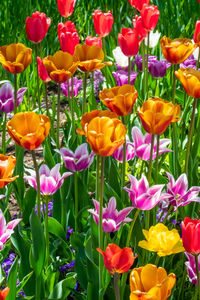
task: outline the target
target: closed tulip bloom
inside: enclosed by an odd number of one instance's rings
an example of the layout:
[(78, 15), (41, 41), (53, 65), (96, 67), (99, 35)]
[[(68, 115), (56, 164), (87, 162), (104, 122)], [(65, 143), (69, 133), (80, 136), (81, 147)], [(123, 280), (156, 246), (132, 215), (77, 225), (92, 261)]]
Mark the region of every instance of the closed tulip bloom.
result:
[(194, 51), (197, 47), (197, 45), (193, 44), (191, 40), (186, 38), (177, 38), (173, 40), (169, 39), (169, 38), (165, 36), (160, 40), (161, 48), (162, 52), (164, 56), (167, 60), (168, 61), (173, 64), (179, 64), (185, 61)]
[(3, 68), (7, 71), (14, 74), (21, 73), (26, 69), (31, 62), (32, 60), (32, 49), (28, 48), (24, 45), (20, 43), (16, 44), (12, 44), (3, 46), (0, 47), (0, 64), (1, 62)]
[(176, 229), (168, 230), (168, 229), (164, 224), (160, 223), (150, 227), (149, 231), (146, 230), (142, 230), (146, 240), (140, 241), (138, 245), (142, 248), (143, 248), (149, 251), (157, 252), (157, 255), (161, 257), (182, 252), (184, 252), (184, 249), (182, 240), (177, 230)]
[[(124, 70), (117, 70), (116, 72), (112, 72), (112, 74), (116, 81), (116, 85), (118, 86), (122, 86), (126, 84), (128, 84), (129, 79), (128, 76), (128, 72)], [(130, 85), (133, 85), (135, 82), (136, 78), (138, 74), (139, 73), (135, 71), (131, 71), (130, 74)]]
[(72, 15), (76, 1), (77, 0), (57, 0), (57, 4), (59, 12), (60, 12), (61, 16), (66, 18), (70, 16), (71, 15)]
[(129, 0), (129, 3), (139, 11), (141, 11), (144, 4), (150, 5), (149, 4), (150, 0)]
[(149, 264), (145, 265), (145, 266), (133, 269), (130, 275), (130, 290), (131, 288), (130, 300), (165, 300), (171, 295), (171, 291), (176, 281), (176, 277), (175, 274), (171, 273), (168, 276), (165, 269), (161, 267), (157, 267), (156, 265)]
[(102, 48), (102, 38), (100, 37), (94, 37), (88, 36), (85, 40), (85, 44), (90, 46), (94, 45), (100, 48)]
[[(149, 34), (149, 48), (153, 48), (156, 47), (156, 46), (158, 43), (161, 35), (162, 34), (157, 31), (159, 30), (154, 31), (156, 32), (150, 31)], [(145, 42), (146, 47), (148, 43), (148, 39), (146, 36), (145, 41)]]
[(128, 57), (124, 55), (120, 47), (119, 46), (117, 47), (112, 51), (113, 53), (114, 58), (118, 66), (122, 67), (125, 68), (123, 67), (128, 67)]
[(0, 292), (0, 300), (5, 300), (10, 290), (10, 289), (11, 288), (7, 287), (5, 288), (1, 291)]
[(47, 18), (45, 13), (41, 13), (38, 11), (37, 11), (32, 14), (32, 17), (27, 17), (26, 20), (26, 31), (28, 39), (32, 42), (37, 44), (38, 43), (42, 41), (46, 35), (48, 30), (51, 23), (51, 19), (49, 18)]
[(143, 20), (141, 16), (137, 16), (136, 14), (135, 19), (133, 19), (133, 26), (135, 31), (137, 32), (139, 39), (140, 42), (146, 38), (148, 34), (148, 32), (146, 28), (144, 26)]
[(122, 28), (121, 33), (118, 34), (118, 39), (119, 45), (124, 55), (129, 56), (133, 56), (137, 54), (139, 50), (139, 37), (137, 31), (133, 29), (129, 28)]
[(185, 68), (187, 69), (182, 68), (175, 72), (176, 77), (179, 79), (182, 84), (185, 91), (189, 96), (196, 98), (200, 98), (200, 71), (192, 68)]
[(8, 156), (1, 154), (0, 155), (0, 188), (2, 188), (8, 184), (8, 183), (13, 181), (19, 176), (16, 176), (12, 177), (13, 172), (16, 164), (16, 158), (13, 156), (12, 155)]
[(12, 139), (20, 146), (28, 150), (33, 150), (39, 147), (48, 135), (49, 134), (50, 126), (50, 122), (49, 118), (45, 115), (39, 115), (33, 112), (26, 112), (24, 113), (19, 113), (15, 114), (13, 118), (7, 123), (7, 130)]
[(53, 56), (48, 56), (43, 59), (43, 63), (45, 68), (46, 69), (49, 76), (52, 80), (58, 83), (62, 83), (68, 80), (75, 72), (77, 68), (77, 63), (74, 63), (73, 58), (73, 56), (66, 52), (61, 51), (57, 51)]
[(131, 249), (131, 248), (126, 247), (122, 249), (116, 245), (114, 244), (109, 244), (106, 248), (105, 252), (97, 247), (97, 251), (99, 252), (103, 255), (104, 259), (104, 264), (107, 269), (111, 275), (114, 275), (114, 273), (124, 273), (128, 271), (134, 262), (135, 258)]
[(101, 69), (106, 65), (110, 65), (113, 63), (107, 62), (102, 62), (104, 58), (104, 53), (102, 49), (98, 47), (93, 45), (94, 46), (82, 45), (80, 44), (76, 46), (74, 54), (74, 61), (78, 63), (78, 68), (83, 72), (91, 72), (96, 70)]
[[(127, 136), (126, 139), (126, 162), (133, 159), (135, 156), (135, 151), (134, 144), (130, 142), (130, 141)], [(122, 163), (123, 163), (123, 145), (121, 145), (112, 155), (114, 158), (116, 160)]]
[(43, 63), (43, 59), (42, 59), (39, 57), (37, 57), (38, 71), (39, 76), (40, 78), (43, 82), (47, 82), (51, 81), (51, 79), (48, 74), (46, 69)]
[(153, 134), (159, 135), (161, 134), (167, 129), (168, 125), (179, 120), (180, 114), (180, 107), (177, 103), (175, 105), (168, 101), (165, 101), (159, 98), (149, 98), (148, 100), (144, 102), (140, 110), (137, 111), (142, 122), (143, 127), (148, 133)]
[(66, 21), (65, 24), (61, 23), (58, 24), (58, 35), (62, 51), (64, 52), (68, 52), (69, 54), (74, 55), (75, 48), (78, 43), (79, 45), (79, 36), (74, 24), (70, 21)]
[(142, 18), (145, 29), (149, 31), (153, 30), (156, 26), (159, 18), (160, 13), (157, 6), (152, 5), (144, 4), (140, 13)]
[(100, 100), (104, 103), (104, 105), (108, 107), (111, 111), (116, 113), (119, 116), (126, 116), (133, 112), (133, 106), (137, 98), (138, 94), (138, 93), (133, 85), (126, 84), (120, 87), (116, 87), (102, 90), (99, 95)]
[(94, 25), (97, 36), (98, 35), (102, 37), (108, 36), (112, 28), (113, 22), (113, 17), (111, 11), (109, 11), (106, 13), (104, 13), (99, 10), (95, 10), (93, 16)]
[(200, 21), (199, 19), (196, 23), (195, 28), (195, 30), (194, 34), (193, 39), (195, 43), (199, 43), (200, 41)]
[(148, 68), (151, 75), (156, 78), (161, 78), (165, 76), (166, 74), (167, 69), (172, 65), (169, 63), (164, 59), (160, 60), (162, 61), (155, 60), (149, 63), (148, 66), (149, 64)]
[(188, 217), (187, 216), (181, 224), (182, 234), (183, 245), (185, 249), (188, 253), (193, 253), (191, 254), (196, 255), (200, 254), (200, 219), (198, 220), (196, 219), (192, 220)]

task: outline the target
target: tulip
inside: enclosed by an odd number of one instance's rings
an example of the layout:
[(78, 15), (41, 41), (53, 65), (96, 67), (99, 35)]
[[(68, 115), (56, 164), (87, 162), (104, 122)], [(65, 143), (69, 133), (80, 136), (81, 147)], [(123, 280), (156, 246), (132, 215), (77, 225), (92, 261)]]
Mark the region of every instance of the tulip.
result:
[(196, 65), (197, 59), (195, 59), (194, 54), (194, 53), (197, 49), (198, 52), (198, 47), (193, 53), (192, 55), (187, 58), (184, 62), (180, 64), (180, 69), (185, 68), (183, 69), (190, 68), (196, 69)]
[(114, 58), (117, 64), (121, 67), (128, 67), (128, 57), (126, 55), (125, 56), (121, 50), (121, 49), (119, 46), (117, 47), (112, 51), (113, 53)]
[(68, 32), (68, 31), (71, 32), (77, 32), (76, 27), (75, 29), (75, 24), (72, 22), (67, 20), (65, 23), (59, 23), (57, 27), (58, 34), (58, 38), (59, 37), (61, 33)]
[(118, 34), (118, 39), (119, 45), (124, 55), (129, 56), (133, 56), (137, 54), (139, 50), (139, 37), (136, 31), (136, 30), (129, 28), (122, 28), (121, 33)]
[(192, 220), (188, 217), (187, 216), (181, 224), (182, 234), (183, 245), (186, 251), (191, 254), (196, 255), (200, 254), (200, 231), (199, 233), (200, 227), (200, 220), (199, 220), (196, 219)]
[(183, 243), (181, 238), (180, 237), (178, 232), (176, 229), (168, 230), (168, 229), (164, 224), (160, 223), (150, 227), (149, 231), (145, 230), (142, 230), (146, 240), (140, 241), (138, 245), (140, 247), (150, 251), (157, 252), (157, 255), (161, 257), (182, 252), (184, 251)]
[(70, 16), (71, 15), (72, 15), (76, 1), (77, 0), (57, 0), (57, 4), (59, 12), (60, 12), (61, 16), (66, 18)]
[(39, 115), (33, 112), (27, 112), (23, 113), (19, 113), (15, 114), (13, 118), (7, 123), (7, 130), (12, 139), (20, 146), (28, 150), (33, 150), (39, 147), (44, 140), (47, 136), (49, 132), (50, 128), (50, 122), (49, 118), (45, 115)]
[(16, 159), (14, 156), (10, 155), (11, 156), (6, 156), (2, 154), (0, 154), (0, 188), (2, 188), (10, 182), (14, 181), (18, 176), (16, 176), (12, 177), (13, 171), (15, 167), (16, 163)]
[(103, 111), (95, 110), (85, 114), (82, 116), (81, 123), (82, 130), (78, 128), (77, 132), (82, 135), (86, 135), (87, 141), (90, 145), (93, 151), (97, 154), (103, 156), (109, 156), (113, 154), (119, 146), (121, 146), (125, 141), (126, 131), (126, 127), (118, 118), (116, 114), (108, 111)]
[(8, 239), (9, 239), (14, 232), (14, 228), (20, 223), (22, 219), (15, 219), (11, 221), (6, 224), (6, 219), (5, 221), (4, 215), (1, 209), (0, 210), (0, 250), (2, 250), (4, 245)]
[[(137, 157), (145, 161), (149, 161), (150, 157), (151, 145), (152, 135), (147, 133), (144, 136), (138, 127), (133, 127), (132, 130), (132, 138), (134, 142), (135, 153)], [(169, 139), (160, 139), (159, 146), (159, 155), (160, 155), (164, 153), (171, 152), (173, 151), (165, 147), (172, 141)], [(154, 160), (156, 158), (157, 146), (157, 140), (154, 144), (153, 151), (152, 159)]]
[[(187, 273), (191, 282), (196, 285), (198, 284), (197, 276), (197, 272), (195, 263), (195, 259), (194, 255), (193, 255), (189, 253), (186, 252), (184, 253), (186, 257), (188, 260), (185, 264), (187, 269)], [(200, 256), (198, 256), (198, 260), (199, 268), (200, 270)]]
[(111, 275), (114, 275), (114, 273), (124, 273), (128, 271), (134, 262), (135, 258), (131, 249), (131, 248), (126, 247), (122, 249), (121, 248), (114, 244), (109, 244), (106, 248), (105, 252), (97, 247), (97, 251), (103, 255), (104, 259), (104, 264), (107, 269)]
[(183, 86), (186, 93), (190, 96), (196, 98), (200, 98), (200, 71), (196, 70), (192, 68), (188, 68), (184, 69), (179, 69), (179, 70), (175, 72), (176, 77), (179, 79)]
[(159, 201), (160, 201), (166, 198), (161, 195), (162, 188), (163, 190), (164, 185), (157, 185), (150, 187), (149, 188), (149, 184), (145, 175), (142, 175), (142, 178), (139, 180), (135, 177), (131, 175), (126, 175), (129, 179), (131, 184), (130, 188), (124, 187), (124, 190), (128, 192), (129, 196), (130, 199), (134, 208), (137, 208), (143, 210), (150, 210), (157, 205)]
[(51, 79), (48, 74), (43, 63), (43, 59), (42, 59), (39, 57), (37, 57), (38, 70), (38, 74), (40, 78), (42, 81), (47, 83), (47, 82), (51, 81)]
[(116, 87), (102, 90), (99, 95), (100, 100), (113, 112), (114, 112), (119, 116), (126, 116), (133, 112), (133, 106), (137, 98), (138, 94), (134, 86), (127, 84), (120, 87)]
[[(138, 70), (142, 72), (143, 71), (142, 60), (142, 55), (136, 55), (135, 58), (135, 62), (138, 69)], [(150, 64), (157, 60), (157, 57), (155, 56), (150, 56), (149, 54), (148, 59), (148, 66), (149, 68)], [(147, 56), (145, 53), (145, 63), (146, 65)]]
[(140, 42), (146, 38), (148, 34), (148, 32), (144, 26), (142, 17), (141, 16), (137, 16), (136, 14), (135, 19), (133, 19), (133, 26), (135, 31), (136, 31), (139, 38), (139, 42)]
[[(157, 46), (155, 45), (157, 45), (161, 35), (161, 33), (160, 33), (156, 30), (155, 34), (153, 31), (150, 31), (149, 34), (149, 48), (153, 48)], [(148, 39), (146, 38), (145, 38), (145, 43), (146, 47), (148, 43)]]
[(78, 97), (77, 96), (79, 91), (82, 87), (83, 81), (82, 83), (82, 79), (79, 79), (75, 77), (73, 77), (73, 96), (72, 95), (72, 82), (71, 77), (68, 81), (61, 84), (61, 88), (64, 95), (68, 98), (68, 83), (69, 81), (69, 85), (70, 97)]
[[(134, 144), (130, 142), (128, 138), (126, 138), (126, 162), (133, 159), (135, 157), (135, 153)], [(114, 158), (115, 159), (120, 162), (123, 163), (123, 145), (121, 145), (112, 155)]]
[(81, 171), (86, 169), (90, 167), (93, 162), (94, 154), (94, 152), (88, 153), (87, 144), (88, 143), (84, 143), (77, 147), (77, 148), (74, 152), (67, 148), (61, 148), (60, 150), (56, 149), (55, 151), (61, 155), (63, 159), (65, 166), (65, 168), (73, 172)]
[(113, 17), (111, 11), (106, 12), (108, 13), (103, 13), (99, 10), (95, 10), (93, 16), (94, 25), (97, 36), (98, 35), (102, 37), (108, 36), (112, 28), (113, 22)]
[(144, 26), (147, 31), (151, 31), (156, 27), (159, 17), (160, 13), (157, 6), (151, 5), (150, 7), (148, 4), (144, 4), (140, 13), (143, 21)]
[[(128, 72), (127, 72), (123, 70), (118, 70), (120, 71), (112, 72), (112, 74), (116, 81), (116, 85), (118, 86), (122, 86), (128, 84)], [(135, 82), (136, 78), (138, 74), (139, 73), (135, 71), (131, 71), (130, 74), (130, 85), (133, 85)]]
[(166, 74), (167, 69), (172, 65), (169, 63), (164, 59), (160, 60), (162, 61), (155, 60), (151, 62), (149, 62), (149, 66), (148, 68), (151, 75), (156, 78), (161, 78), (165, 76)]
[(161, 48), (162, 52), (164, 56), (170, 63), (175, 64), (179, 64), (186, 60), (193, 52), (197, 47), (197, 45), (193, 44), (191, 40), (189, 39), (183, 38), (179, 38), (172, 40), (165, 36), (160, 40)]
[(0, 292), (0, 300), (5, 300), (10, 290), (10, 289), (11, 288), (7, 287), (5, 288), (1, 291)]
[(171, 273), (167, 275), (166, 269), (150, 264), (145, 265), (145, 266), (133, 269), (130, 275), (130, 290), (131, 288), (130, 300), (148, 300), (146, 299), (153, 300), (165, 300), (171, 295), (171, 291), (176, 281), (176, 277), (175, 274)]
[(141, 11), (144, 4), (150, 5), (149, 4), (150, 0), (129, 0), (129, 3), (139, 11)]
[(26, 20), (26, 31), (28, 39), (32, 42), (37, 44), (38, 43), (42, 41), (46, 35), (48, 30), (51, 23), (51, 19), (46, 17), (46, 15), (45, 13), (41, 13), (37, 11), (32, 14), (32, 17), (27, 17)]
[(175, 105), (168, 101), (165, 101), (159, 98), (149, 98), (148, 100), (144, 102), (141, 109), (137, 111), (142, 122), (142, 124), (144, 128), (148, 133), (153, 134), (159, 135), (163, 133), (167, 128), (170, 123), (176, 122), (179, 120), (180, 114), (180, 107), (177, 103)]
[[(5, 113), (9, 113), (13, 111), (14, 109), (15, 100), (14, 95), (14, 91), (12, 86), (10, 83), (6, 83), (2, 85), (0, 89), (0, 111)], [(21, 103), (23, 99), (23, 97), (27, 89), (28, 88), (20, 88), (17, 92), (17, 105), (18, 107)]]
[[(107, 205), (104, 209), (103, 207), (102, 218), (102, 227), (104, 232), (114, 232), (118, 230), (123, 223), (127, 223), (132, 221), (132, 219), (126, 217), (133, 209), (133, 207), (127, 207), (120, 211), (119, 212), (116, 208), (116, 201), (115, 197), (113, 197), (109, 199), (108, 206)], [(99, 202), (95, 200), (93, 200), (94, 205), (96, 209), (89, 209), (88, 212), (92, 214), (95, 222), (98, 226), (99, 224)]]
[(28, 48), (24, 45), (20, 43), (16, 44), (12, 44), (3, 46), (0, 47), (0, 64), (1, 62), (3, 68), (7, 71), (14, 74), (21, 73), (26, 69), (31, 62), (32, 60), (32, 49)]
[(83, 72), (91, 72), (96, 70), (101, 69), (106, 65), (110, 65), (110, 62), (102, 62), (104, 58), (104, 53), (102, 49), (96, 46), (80, 45), (80, 44), (76, 46), (74, 54), (74, 61), (78, 63), (78, 65), (79, 69)]
[(200, 21), (199, 19), (196, 23), (195, 28), (195, 30), (194, 34), (193, 39), (195, 43), (199, 43), (200, 41)]
[(68, 53), (62, 51), (58, 51), (52, 56), (48, 56), (43, 59), (43, 63), (45, 68), (46, 68), (48, 75), (52, 80), (58, 83), (62, 83), (68, 80), (75, 72), (77, 68), (77, 63), (74, 63), (73, 58), (73, 56)]
[(70, 21), (66, 21), (65, 24), (61, 23), (58, 24), (58, 35), (62, 51), (64, 52), (68, 52), (69, 54), (74, 55), (75, 48), (78, 43), (79, 45), (79, 36), (74, 24)]
[[(60, 167), (60, 164), (58, 163), (50, 170), (47, 165), (43, 164), (39, 169), (40, 183), (40, 194), (44, 196), (49, 196), (54, 194), (61, 187), (63, 183), (65, 178), (66, 178), (73, 174), (70, 172), (63, 173), (62, 177), (59, 171)], [(27, 180), (30, 186), (37, 190), (37, 186), (36, 173), (34, 170), (30, 169), (26, 169), (26, 172), (30, 174), (29, 176), (24, 176), (24, 179)]]
[(90, 46), (94, 45), (100, 48), (102, 48), (102, 38), (100, 37), (94, 37), (88, 36), (85, 40), (85, 44)]

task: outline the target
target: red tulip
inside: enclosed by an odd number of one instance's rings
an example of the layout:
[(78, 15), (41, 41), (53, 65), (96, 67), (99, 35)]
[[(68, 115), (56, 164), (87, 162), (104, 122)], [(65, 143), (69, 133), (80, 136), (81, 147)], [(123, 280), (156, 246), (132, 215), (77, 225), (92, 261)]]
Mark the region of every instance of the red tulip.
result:
[(156, 27), (159, 17), (160, 11), (159, 13), (158, 7), (153, 5), (149, 6), (146, 4), (144, 4), (142, 9), (141, 12), (141, 16), (143, 21), (144, 27), (147, 29), (145, 30), (151, 31)]
[(94, 45), (100, 48), (102, 48), (102, 38), (100, 37), (94, 37), (88, 36), (85, 40), (85, 44), (90, 46)]
[(195, 28), (195, 30), (194, 34), (193, 39), (195, 43), (199, 43), (200, 41), (200, 21), (199, 19), (196, 23)]
[(111, 275), (114, 275), (114, 273), (124, 273), (128, 271), (132, 265), (134, 261), (135, 258), (131, 249), (126, 247), (122, 249), (116, 245), (114, 244), (109, 244), (107, 247), (105, 252), (98, 248), (96, 250), (102, 254), (104, 258), (104, 262), (105, 266)]
[(61, 46), (61, 48), (63, 52), (67, 52), (73, 55), (75, 50), (76, 45), (79, 44), (79, 36), (74, 24), (70, 21), (66, 21), (65, 24), (61, 23), (58, 24), (58, 35)]
[(39, 76), (42, 81), (47, 82), (51, 81), (51, 79), (48, 75), (46, 68), (44, 67), (43, 60), (39, 57), (37, 57), (38, 68), (38, 72)]
[(181, 225), (182, 233), (182, 237), (183, 245), (186, 251), (195, 255), (200, 254), (200, 219), (198, 220), (196, 219), (192, 220), (188, 217), (186, 217), (182, 223)]
[(61, 15), (62, 16), (66, 18), (70, 16), (71, 15), (72, 15), (76, 1), (77, 0), (57, 0), (57, 3), (58, 9)]
[(129, 3), (139, 11), (141, 11), (142, 10), (143, 4), (148, 4), (149, 5), (150, 0), (129, 0)]
[(94, 15), (93, 13), (93, 18), (95, 30), (97, 34), (98, 35), (102, 37), (103, 37), (107, 36), (110, 32), (112, 28), (113, 22), (113, 17), (110, 11), (106, 12), (108, 13), (103, 13), (99, 10), (95, 10)]
[(139, 37), (136, 31), (136, 30), (129, 28), (122, 28), (121, 33), (118, 34), (118, 39), (119, 45), (124, 55), (128, 56), (132, 56), (137, 54), (139, 50)]
[(139, 39), (140, 43), (145, 37), (146, 39), (146, 37), (148, 33), (144, 26), (143, 21), (141, 16), (137, 16), (136, 14), (135, 19), (133, 19), (133, 26), (135, 31), (137, 32)]
[(26, 20), (26, 31), (28, 39), (34, 43), (36, 43), (36, 44), (42, 41), (46, 35), (48, 30), (51, 23), (51, 19), (46, 17), (46, 15), (45, 13), (41, 13), (37, 11), (32, 14), (32, 17), (27, 17)]

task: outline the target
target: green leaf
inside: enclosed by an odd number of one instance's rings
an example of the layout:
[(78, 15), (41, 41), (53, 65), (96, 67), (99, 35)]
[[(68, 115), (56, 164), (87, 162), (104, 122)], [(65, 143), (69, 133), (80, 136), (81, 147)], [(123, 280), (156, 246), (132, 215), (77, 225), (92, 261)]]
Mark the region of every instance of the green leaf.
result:
[(9, 272), (8, 276), (8, 280), (7, 285), (10, 289), (10, 290), (7, 297), (6, 296), (6, 300), (12, 300), (16, 298), (16, 293), (17, 279), (18, 263), (18, 258), (16, 258)]
[(23, 203), (23, 211), (22, 213), (23, 217), (23, 221), (26, 225), (29, 224), (29, 218), (33, 208), (35, 207), (35, 201), (37, 192), (36, 191), (34, 188), (31, 188), (27, 190)]
[(62, 225), (54, 218), (53, 217), (49, 217), (48, 220), (48, 224), (49, 232), (53, 234), (59, 238), (63, 239), (66, 243), (66, 234), (64, 230)]
[(24, 277), (21, 281), (19, 285), (17, 286), (17, 290), (16, 294), (18, 294), (23, 288), (28, 281), (31, 277), (33, 275), (33, 271), (31, 272)]
[(69, 294), (70, 294), (72, 289), (74, 289), (74, 288), (76, 284), (76, 274), (74, 273), (69, 273), (65, 276), (68, 277), (61, 281), (56, 284), (53, 290), (49, 296), (48, 299), (61, 300), (65, 300)]

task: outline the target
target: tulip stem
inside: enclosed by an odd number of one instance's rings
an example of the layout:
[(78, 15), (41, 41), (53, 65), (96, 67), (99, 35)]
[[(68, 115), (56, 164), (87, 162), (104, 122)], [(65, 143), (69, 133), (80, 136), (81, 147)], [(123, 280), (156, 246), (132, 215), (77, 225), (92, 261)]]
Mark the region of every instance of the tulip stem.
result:
[(18, 113), (17, 112), (17, 74), (14, 74), (14, 114)]
[(198, 255), (194, 255), (195, 257), (196, 270), (198, 283), (196, 291), (196, 298), (194, 299), (198, 298), (196, 299), (200, 299), (200, 277), (199, 268)]
[(146, 96), (148, 99), (148, 65), (149, 51), (149, 33), (148, 31), (147, 38), (147, 51), (146, 66), (146, 78), (145, 76), (146, 82), (146, 86), (145, 84), (146, 88)]
[(45, 225), (46, 241), (46, 261), (48, 267), (49, 259), (49, 237), (48, 222), (48, 197), (45, 197), (44, 201), (45, 201), (46, 208), (45, 215)]
[(73, 80), (73, 75), (71, 78), (71, 113), (72, 117), (71, 115), (72, 119), (72, 137), (74, 141), (75, 138), (75, 123), (74, 108), (74, 90), (73, 83), (74, 85)]
[[(101, 159), (101, 179), (100, 192), (100, 196), (99, 215), (99, 248), (102, 249), (103, 249), (103, 233), (102, 222), (103, 208), (103, 204), (104, 186), (104, 173), (105, 157), (102, 156)], [(99, 300), (103, 300), (103, 294), (102, 287), (103, 289), (102, 283), (103, 277), (102, 279), (103, 265), (103, 257), (99, 252)]]
[(3, 121), (3, 125), (2, 140), (2, 152), (5, 156), (6, 150), (6, 113), (3, 113), (2, 115)]
[[(124, 192), (123, 188), (125, 185), (126, 168), (126, 139), (123, 145), (123, 155), (122, 170), (121, 186), (121, 193), (122, 203), (124, 203), (125, 199), (125, 190)], [(122, 121), (125, 126), (125, 119), (123, 115), (122, 117)]]
[(38, 218), (41, 219), (40, 203), (40, 178), (39, 171), (37, 163), (36, 158), (35, 150), (33, 150), (31, 151), (32, 155), (33, 161), (36, 174), (37, 190), (37, 210)]
[(158, 164), (159, 150), (160, 139), (160, 135), (157, 135), (157, 143), (156, 154), (155, 169), (155, 184), (159, 183), (158, 182)]
[[(37, 77), (37, 85), (38, 101), (39, 111), (41, 111), (40, 95), (40, 91), (39, 78), (38, 68), (37, 63), (38, 49), (38, 45), (36, 42), (35, 47), (35, 55), (36, 61)], [(36, 108), (36, 101), (34, 101), (34, 108)]]
[(74, 127), (74, 112), (72, 107), (73, 103), (73, 99), (72, 97), (73, 93), (72, 95), (73, 90), (72, 85), (73, 87), (73, 83), (71, 80), (71, 97), (70, 95), (70, 91), (69, 80), (67, 80), (67, 84), (68, 96), (68, 100), (70, 109), (72, 126), (72, 138), (74, 141), (74, 134), (75, 136)]
[[(172, 127), (172, 146), (173, 150), (172, 154), (172, 158), (174, 170), (175, 179), (176, 178), (178, 177), (178, 169), (177, 165), (178, 161), (178, 149), (176, 133), (176, 126), (173, 122)], [(175, 71), (177, 70), (177, 66), (178, 65), (174, 64), (173, 80), (172, 97), (172, 103), (175, 104), (175, 100), (176, 84), (176, 80)]]
[(193, 132), (194, 128), (195, 116), (195, 112), (197, 101), (197, 99), (195, 98), (193, 103), (193, 107), (191, 120), (189, 133), (188, 134), (188, 138), (186, 154), (185, 161), (185, 172), (188, 176), (188, 165), (189, 161), (190, 149), (191, 148)]
[(84, 72), (83, 75), (83, 101), (82, 110), (82, 114), (84, 114), (86, 112), (87, 108), (86, 96), (87, 80), (87, 72)]
[(35, 300), (40, 300), (41, 298), (40, 299), (41, 287), (41, 276), (40, 274), (37, 278), (36, 276), (36, 291)]
[(132, 58), (128, 57), (128, 84), (130, 84), (130, 80), (131, 68), (131, 59)]
[(57, 106), (57, 137), (56, 142), (58, 150), (59, 148), (59, 134), (60, 118), (60, 98), (61, 86), (59, 82), (58, 84), (58, 91)]
[(44, 82), (45, 92), (45, 100), (46, 108), (47, 116), (50, 117), (49, 114), (48, 98), (47, 93), (47, 84), (48, 83)]
[(103, 44), (104, 58), (106, 59), (107, 54), (106, 47), (106, 41), (104, 36), (102, 39)]
[(148, 176), (148, 180), (150, 186), (151, 177), (152, 169), (152, 162), (153, 154), (154, 144), (155, 136), (156, 135), (152, 134), (151, 143), (150, 158), (149, 163)]
[(143, 78), (143, 95), (145, 101), (146, 99), (146, 75), (145, 60), (145, 44), (143, 39), (142, 44), (142, 62)]
[(101, 156), (97, 155), (96, 166), (96, 193), (95, 197), (96, 195), (96, 200), (99, 201), (100, 189), (99, 181), (100, 165), (100, 157)]
[(116, 300), (120, 300), (120, 295), (119, 291), (118, 280), (119, 274), (115, 272), (114, 275), (114, 283), (115, 297)]
[(78, 232), (78, 172), (75, 172), (74, 175), (74, 188), (75, 204), (75, 232)]

